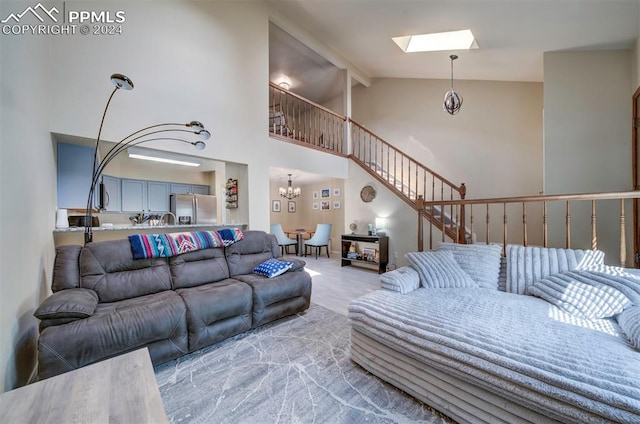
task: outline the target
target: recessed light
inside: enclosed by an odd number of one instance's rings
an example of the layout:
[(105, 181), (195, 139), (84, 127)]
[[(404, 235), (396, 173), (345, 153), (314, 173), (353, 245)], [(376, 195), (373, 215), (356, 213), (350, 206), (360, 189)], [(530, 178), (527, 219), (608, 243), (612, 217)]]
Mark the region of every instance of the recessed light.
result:
[(477, 49), (478, 45), (470, 29), (446, 32), (397, 37), (391, 38), (405, 53), (433, 51), (454, 50), (460, 50)]

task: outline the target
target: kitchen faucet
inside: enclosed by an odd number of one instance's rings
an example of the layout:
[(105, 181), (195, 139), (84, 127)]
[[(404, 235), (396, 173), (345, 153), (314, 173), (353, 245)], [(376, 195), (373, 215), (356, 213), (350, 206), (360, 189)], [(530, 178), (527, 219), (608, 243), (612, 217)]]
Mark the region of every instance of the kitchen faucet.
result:
[(177, 218), (176, 215), (171, 212), (165, 212), (161, 217), (159, 221), (159, 225), (168, 225), (170, 224), (166, 224), (164, 220), (165, 216), (169, 215), (173, 217), (173, 222), (174, 226), (177, 222)]

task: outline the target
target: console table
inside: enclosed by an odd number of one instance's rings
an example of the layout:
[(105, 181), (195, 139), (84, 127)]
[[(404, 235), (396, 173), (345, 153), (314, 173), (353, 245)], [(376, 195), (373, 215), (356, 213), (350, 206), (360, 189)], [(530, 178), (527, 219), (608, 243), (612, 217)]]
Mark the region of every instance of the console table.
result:
[(144, 348), (59, 375), (4, 393), (0, 395), (0, 416), (4, 423), (168, 423), (154, 373), (148, 350)]
[[(343, 234), (341, 237), (341, 266), (352, 265), (352, 263), (360, 263), (377, 266), (378, 274), (385, 273), (388, 262), (388, 236), (356, 234)], [(375, 244), (376, 251), (378, 249), (378, 260), (377, 262), (364, 259), (355, 259), (347, 257), (352, 242), (361, 242)]]

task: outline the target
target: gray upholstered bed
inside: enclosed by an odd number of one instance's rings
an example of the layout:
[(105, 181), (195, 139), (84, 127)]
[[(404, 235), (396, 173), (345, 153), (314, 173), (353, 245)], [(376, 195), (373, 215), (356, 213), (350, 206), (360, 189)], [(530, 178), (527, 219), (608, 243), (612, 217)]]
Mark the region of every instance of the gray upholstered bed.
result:
[[(578, 317), (540, 298), (521, 294), (538, 281), (559, 274), (564, 275), (590, 261), (602, 260), (590, 252), (509, 247), (506, 261), (502, 261), (502, 286), (513, 293), (498, 290), (498, 273), (494, 290), (487, 287), (426, 288), (422, 282), (417, 290), (406, 272), (401, 278), (402, 290), (381, 290), (352, 301), (349, 310), (351, 325), (351, 352), (353, 360), (369, 371), (460, 422), (536, 422), (573, 422), (577, 423), (640, 422), (640, 352), (634, 348), (615, 316), (598, 319)], [(625, 311), (634, 308), (640, 298), (640, 285), (634, 281), (620, 290), (628, 295)], [(500, 269), (500, 258), (491, 273)]]

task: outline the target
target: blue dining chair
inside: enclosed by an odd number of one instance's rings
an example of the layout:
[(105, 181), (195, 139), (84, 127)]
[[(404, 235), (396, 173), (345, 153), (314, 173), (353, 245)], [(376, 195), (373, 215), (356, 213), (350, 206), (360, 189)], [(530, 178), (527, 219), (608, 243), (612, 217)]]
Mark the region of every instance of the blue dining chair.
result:
[(270, 224), (270, 230), (271, 234), (275, 235), (277, 239), (278, 244), (281, 248), (283, 254), (289, 254), (288, 248), (292, 245), (296, 246), (295, 247), (295, 252), (297, 256), (298, 252), (298, 244), (297, 240), (292, 239), (286, 236), (284, 232), (281, 224)]
[(326, 247), (327, 255), (329, 258), (329, 248), (328, 248), (331, 231), (332, 224), (317, 224), (315, 232), (313, 236), (309, 239), (304, 242), (304, 256), (307, 256), (307, 247), (315, 247), (315, 254), (317, 260), (318, 255), (322, 247)]

